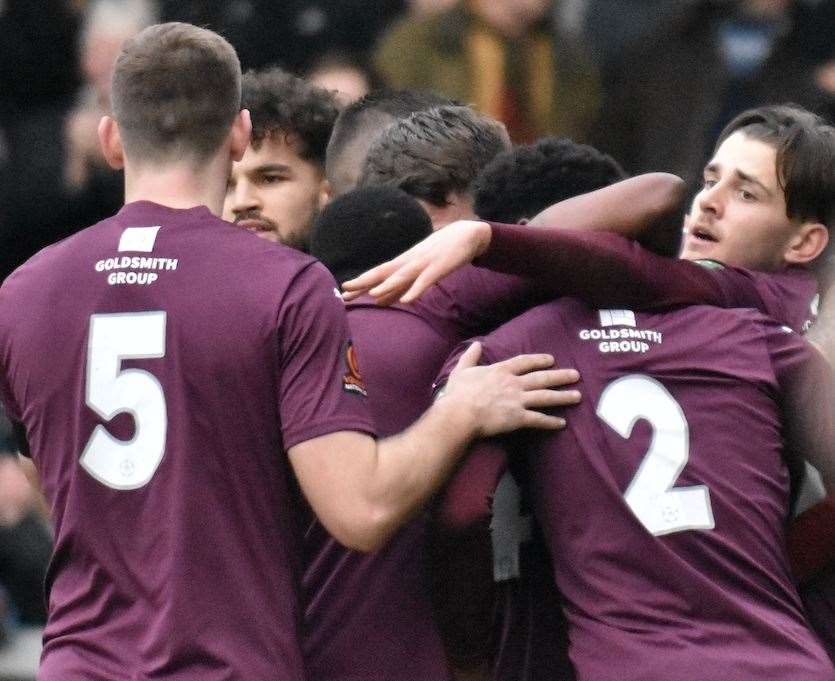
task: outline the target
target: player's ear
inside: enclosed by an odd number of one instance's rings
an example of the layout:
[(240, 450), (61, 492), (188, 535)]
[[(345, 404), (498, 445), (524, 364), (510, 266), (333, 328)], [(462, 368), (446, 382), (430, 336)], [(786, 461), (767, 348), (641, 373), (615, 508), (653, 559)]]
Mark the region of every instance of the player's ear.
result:
[(785, 263), (795, 265), (801, 265), (811, 263), (822, 253), (828, 244), (829, 236), (827, 227), (820, 223), (809, 222), (802, 224), (787, 246), (784, 255)]
[(250, 116), (250, 112), (246, 109), (242, 109), (236, 116), (234, 120), (229, 134), (230, 146), (230, 153), (233, 161), (240, 161), (242, 158), (250, 142), (252, 128)]
[(318, 207), (320, 211), (332, 201), (332, 188), (328, 180), (324, 176), (320, 182), (318, 197)]
[(118, 126), (115, 120), (111, 116), (105, 115), (100, 120), (97, 131), (100, 145), (103, 155), (108, 164), (114, 169), (118, 170), (124, 168), (124, 151)]

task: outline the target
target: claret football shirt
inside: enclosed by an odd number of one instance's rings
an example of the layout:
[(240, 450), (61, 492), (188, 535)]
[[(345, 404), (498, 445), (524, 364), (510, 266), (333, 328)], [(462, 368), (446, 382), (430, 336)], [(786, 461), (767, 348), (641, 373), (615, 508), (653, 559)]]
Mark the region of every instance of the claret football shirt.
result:
[(583, 401), (569, 412), (564, 431), (523, 435), (512, 446), (553, 563), (555, 586), (563, 596), (569, 626), (570, 656), (580, 681), (664, 681), (794, 679), (833, 681), (835, 670), (807, 624), (789, 569), (784, 546), (789, 497), (789, 479), (784, 446), (801, 420), (815, 425), (812, 443), (825, 453), (835, 440), (831, 410), (833, 396), (831, 372), (823, 358), (791, 330), (752, 311), (695, 306), (660, 314), (591, 309), (577, 301), (567, 299), (532, 309), (484, 338), (484, 363), (527, 352), (552, 352), (558, 365), (575, 367), (580, 371)]
[(22, 423), (55, 520), (55, 550), (48, 576), (48, 615), (40, 675), (41, 681), (176, 679), (202, 681), (226, 679), (301, 681), (305, 678), (299, 641), (300, 543), (291, 493), (291, 470), (284, 451), (301, 442), (340, 429), (375, 432), (362, 391), (353, 383), (347, 322), (331, 276), (313, 258), (262, 240), (215, 217), (204, 206), (180, 211), (144, 201), (126, 205), (117, 215), (44, 250), (9, 277), (0, 290), (0, 396), (10, 416)]

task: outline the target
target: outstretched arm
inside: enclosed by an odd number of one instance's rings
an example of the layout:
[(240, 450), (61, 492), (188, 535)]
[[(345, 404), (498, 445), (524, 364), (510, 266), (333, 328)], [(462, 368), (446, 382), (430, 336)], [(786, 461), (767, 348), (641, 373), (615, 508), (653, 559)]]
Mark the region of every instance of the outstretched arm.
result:
[(403, 523), (428, 500), (450, 473), (471, 440), (524, 427), (555, 429), (565, 426), (563, 419), (536, 411), (543, 408), (573, 404), (580, 399), (577, 391), (556, 391), (549, 388), (575, 382), (579, 378), (575, 370), (551, 369), (553, 358), (548, 355), (523, 355), (488, 366), (477, 367), (481, 345), (475, 342), (461, 358), (442, 397), (411, 427), (401, 434), (376, 442), (368, 436), (357, 432), (335, 432), (289, 447), (289, 458), (302, 488), (317, 515), (331, 534), (345, 545), (362, 550), (376, 549)]
[[(621, 234), (633, 238), (678, 210), (683, 194), (683, 183), (677, 176), (655, 173), (632, 178), (608, 187), (555, 204), (535, 218), (532, 223), (550, 225), (541, 229), (549, 233), (568, 228), (583, 231), (602, 231)], [(437, 232), (399, 257), (343, 284), (346, 299), (351, 299), (369, 290), (383, 304), (392, 302), (416, 283), (402, 301), (407, 302), (415, 298), (433, 283), (485, 253), (489, 247), (493, 231), (488, 223), (476, 221), (460, 221)], [(529, 270), (503, 270), (509, 273), (532, 276), (546, 271), (540, 268), (534, 274)], [(560, 248), (559, 242), (545, 245), (551, 248)], [(526, 234), (540, 229), (522, 228)], [(385, 287), (378, 285), (387, 279)]]

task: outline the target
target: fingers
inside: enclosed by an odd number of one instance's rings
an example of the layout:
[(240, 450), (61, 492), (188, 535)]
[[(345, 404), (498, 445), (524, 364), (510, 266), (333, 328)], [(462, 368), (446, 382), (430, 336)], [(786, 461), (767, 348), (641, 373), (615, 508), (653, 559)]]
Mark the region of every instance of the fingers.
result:
[(436, 263), (429, 263), (415, 279), (411, 286), (399, 300), (403, 303), (408, 303), (412, 302), (418, 298), (428, 289), (433, 285), (445, 277), (450, 272), (449, 268), (437, 266)]
[(532, 390), (526, 391), (523, 397), (523, 404), (526, 409), (534, 408), (539, 409), (568, 406), (576, 404), (581, 401), (581, 393), (576, 390), (556, 390), (543, 389), (539, 390)]
[(479, 360), (481, 355), (482, 346), (481, 343), (476, 341), (471, 344), (461, 356), (456, 364), (453, 374), (464, 369), (477, 366)]
[(362, 293), (378, 285), (400, 267), (399, 257), (374, 267), (355, 278), (347, 281), (342, 284), (342, 288), (347, 292), (352, 293), (358, 292)]
[(541, 412), (533, 411), (526, 411), (522, 418), (521, 428), (528, 428), (550, 430), (559, 430), (565, 428), (566, 424), (566, 420), (562, 418), (545, 414)]
[(549, 354), (526, 354), (524, 355), (518, 355), (493, 365), (507, 370), (511, 373), (518, 375), (525, 374), (537, 370), (548, 369), (553, 366), (554, 362), (553, 356)]
[(575, 383), (579, 380), (579, 373), (573, 369), (552, 369), (546, 370), (533, 371), (520, 377), (521, 378), (524, 389), (531, 390), (545, 388), (556, 388)]
[(424, 264), (420, 261), (413, 261), (406, 263), (392, 273), (380, 284), (369, 291), (370, 295), (376, 298), (378, 303), (383, 304), (383, 301), (389, 301), (393, 302), (399, 298), (415, 281), (419, 276), (424, 268)]

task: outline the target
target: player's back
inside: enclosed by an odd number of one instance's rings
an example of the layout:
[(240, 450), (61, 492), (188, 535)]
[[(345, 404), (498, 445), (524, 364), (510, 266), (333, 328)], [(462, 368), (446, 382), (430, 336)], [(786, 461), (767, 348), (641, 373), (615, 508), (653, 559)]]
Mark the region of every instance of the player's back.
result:
[(560, 365), (579, 369), (583, 402), (568, 414), (568, 428), (556, 434), (525, 438), (526, 474), (536, 513), (550, 547), (558, 587), (564, 596), (570, 626), (571, 654), (579, 679), (631, 681), (662, 678), (666, 681), (781, 678), (835, 679), (835, 672), (807, 625), (786, 564), (784, 530), (788, 511), (789, 479), (783, 456), (782, 377), (801, 366), (808, 348), (791, 334), (753, 312), (694, 307), (663, 314), (592, 310), (572, 300), (537, 307), (498, 330), (486, 340), (486, 360), (492, 361), (520, 352), (552, 352)]
[[(54, 518), (57, 544), (48, 579), (49, 610), (41, 679), (303, 679), (297, 634), (298, 545), (288, 490), (289, 468), (282, 449), (315, 434), (316, 424), (298, 418), (278, 398), (303, 378), (286, 367), (288, 349), (302, 342), (291, 331), (313, 290), (333, 297), (332, 280), (312, 259), (265, 242), (212, 216), (206, 208), (175, 210), (144, 202), (130, 204), (117, 215), (42, 252), (6, 281), (0, 301), (0, 354), (13, 404), (17, 404)], [(325, 401), (318, 419), (326, 422), (332, 405)]]

